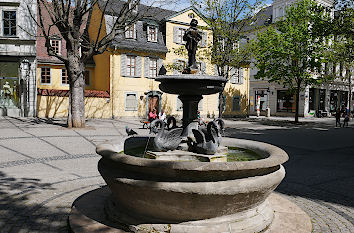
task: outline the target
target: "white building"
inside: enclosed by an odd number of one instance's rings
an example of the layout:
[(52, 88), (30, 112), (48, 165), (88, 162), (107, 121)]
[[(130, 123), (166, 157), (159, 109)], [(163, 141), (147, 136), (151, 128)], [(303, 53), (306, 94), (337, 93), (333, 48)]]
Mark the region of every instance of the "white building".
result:
[[(334, 80), (334, 81), (318, 86), (307, 86), (304, 91), (300, 93), (299, 110), (299, 116), (310, 116), (314, 115), (315, 111), (319, 111), (327, 113), (335, 112), (335, 108), (340, 108), (347, 107), (348, 103), (349, 89), (348, 84), (340, 80)], [(250, 79), (250, 114), (255, 116), (257, 105), (257, 98), (260, 97), (260, 106), (261, 114), (264, 115), (266, 111), (266, 108), (270, 108), (271, 115), (284, 116), (294, 115), (295, 111), (295, 99), (294, 95), (288, 94), (286, 87), (273, 83), (269, 83), (265, 80), (258, 80), (254, 78), (257, 71), (253, 66), (251, 66)], [(274, 0), (272, 5), (268, 7), (261, 12), (262, 16), (257, 21), (258, 26), (265, 26), (271, 22), (275, 22), (278, 18), (284, 16), (286, 7), (294, 2), (294, 0)], [(327, 6), (331, 6), (334, 2), (331, 0), (316, 0), (321, 4)], [(351, 92), (354, 92), (354, 88), (352, 88)], [(337, 68), (339, 70), (339, 64)]]
[(37, 7), (36, 0), (0, 0), (0, 115), (17, 116), (35, 116), (36, 102), (36, 44), (36, 25), (30, 14), (28, 7), (32, 12), (33, 16), (36, 17)]

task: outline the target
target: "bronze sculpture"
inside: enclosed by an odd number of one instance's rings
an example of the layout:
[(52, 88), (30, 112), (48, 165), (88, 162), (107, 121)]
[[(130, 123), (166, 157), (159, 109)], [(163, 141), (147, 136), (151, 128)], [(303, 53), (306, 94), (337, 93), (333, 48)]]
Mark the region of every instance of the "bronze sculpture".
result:
[(185, 74), (197, 73), (198, 67), (196, 63), (196, 54), (198, 43), (202, 38), (202, 34), (201, 33), (197, 28), (198, 22), (196, 19), (192, 19), (190, 24), (190, 28), (186, 31), (183, 37), (183, 40), (187, 42), (186, 43), (185, 46), (188, 52), (188, 64), (187, 68), (182, 72)]

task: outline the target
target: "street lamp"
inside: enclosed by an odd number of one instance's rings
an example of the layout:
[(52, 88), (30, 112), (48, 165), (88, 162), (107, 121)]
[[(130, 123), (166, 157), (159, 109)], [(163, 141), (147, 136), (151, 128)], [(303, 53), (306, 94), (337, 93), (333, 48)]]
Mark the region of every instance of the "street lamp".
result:
[[(25, 108), (23, 112), (23, 116), (28, 115), (28, 111), (29, 95), (29, 76), (30, 72), (31, 64), (28, 60), (29, 59), (23, 59), (21, 63), (22, 63), (22, 69), (24, 72), (24, 76), (22, 76), (22, 81), (21, 79), (23, 94), (23, 102), (21, 103), (25, 103)], [(21, 110), (23, 107), (24, 106), (21, 106)]]

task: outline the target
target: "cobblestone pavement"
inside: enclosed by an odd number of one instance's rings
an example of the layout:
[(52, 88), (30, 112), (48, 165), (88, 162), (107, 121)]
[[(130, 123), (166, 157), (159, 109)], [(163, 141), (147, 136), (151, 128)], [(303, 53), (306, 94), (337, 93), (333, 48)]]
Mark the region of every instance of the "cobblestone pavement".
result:
[[(147, 134), (149, 130), (141, 129), (142, 124), (134, 119), (128, 120), (88, 120), (86, 129), (68, 129), (63, 126), (64, 120), (48, 120), (33, 118), (22, 118), (0, 117), (0, 232), (67, 232), (66, 221), (72, 202), (81, 195), (89, 191), (105, 185), (97, 170), (97, 163), (100, 157), (95, 152), (95, 145), (108, 140), (125, 138), (125, 126), (128, 125), (142, 135)], [(310, 215), (313, 222), (314, 232), (354, 232), (354, 128), (335, 129), (331, 126), (335, 120), (306, 121), (303, 125), (294, 125), (284, 120), (274, 119), (269, 120), (253, 118), (247, 121), (227, 121), (226, 136), (250, 139), (262, 141), (277, 145), (288, 152), (290, 159), (285, 165), (287, 172), (286, 177), (277, 191), (294, 202)]]

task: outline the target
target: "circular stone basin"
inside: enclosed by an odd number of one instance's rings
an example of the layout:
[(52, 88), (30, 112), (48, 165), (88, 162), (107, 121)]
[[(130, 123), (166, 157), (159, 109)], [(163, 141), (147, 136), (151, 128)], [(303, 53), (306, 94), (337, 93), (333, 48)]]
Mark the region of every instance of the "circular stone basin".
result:
[(161, 82), (159, 86), (160, 90), (166, 93), (172, 94), (183, 95), (208, 95), (218, 93), (224, 89), (223, 84), (227, 81), (224, 77), (218, 76), (203, 75), (187, 74), (181, 74), (177, 75), (170, 75), (158, 76), (155, 80)]
[[(144, 137), (130, 137), (122, 144), (102, 144), (97, 147), (97, 153), (103, 156), (97, 168), (113, 193), (111, 198), (106, 204), (106, 212), (109, 218), (126, 226), (138, 228), (143, 224), (145, 229), (147, 223), (167, 226), (173, 224), (181, 228), (175, 232), (217, 232), (230, 231), (229, 227), (232, 222), (234, 228), (244, 229), (248, 232), (259, 232), (269, 226), (273, 218), (273, 212), (267, 200), (268, 196), (279, 184), (285, 175), (285, 171), (281, 164), (288, 160), (287, 154), (279, 148), (265, 143), (239, 139), (223, 138), (222, 146), (235, 147), (251, 150), (263, 157), (263, 159), (238, 162), (213, 162), (209, 163), (196, 161), (181, 162), (149, 159), (128, 155), (119, 151), (131, 151), (151, 141)], [(232, 230), (233, 233), (239, 230)]]

